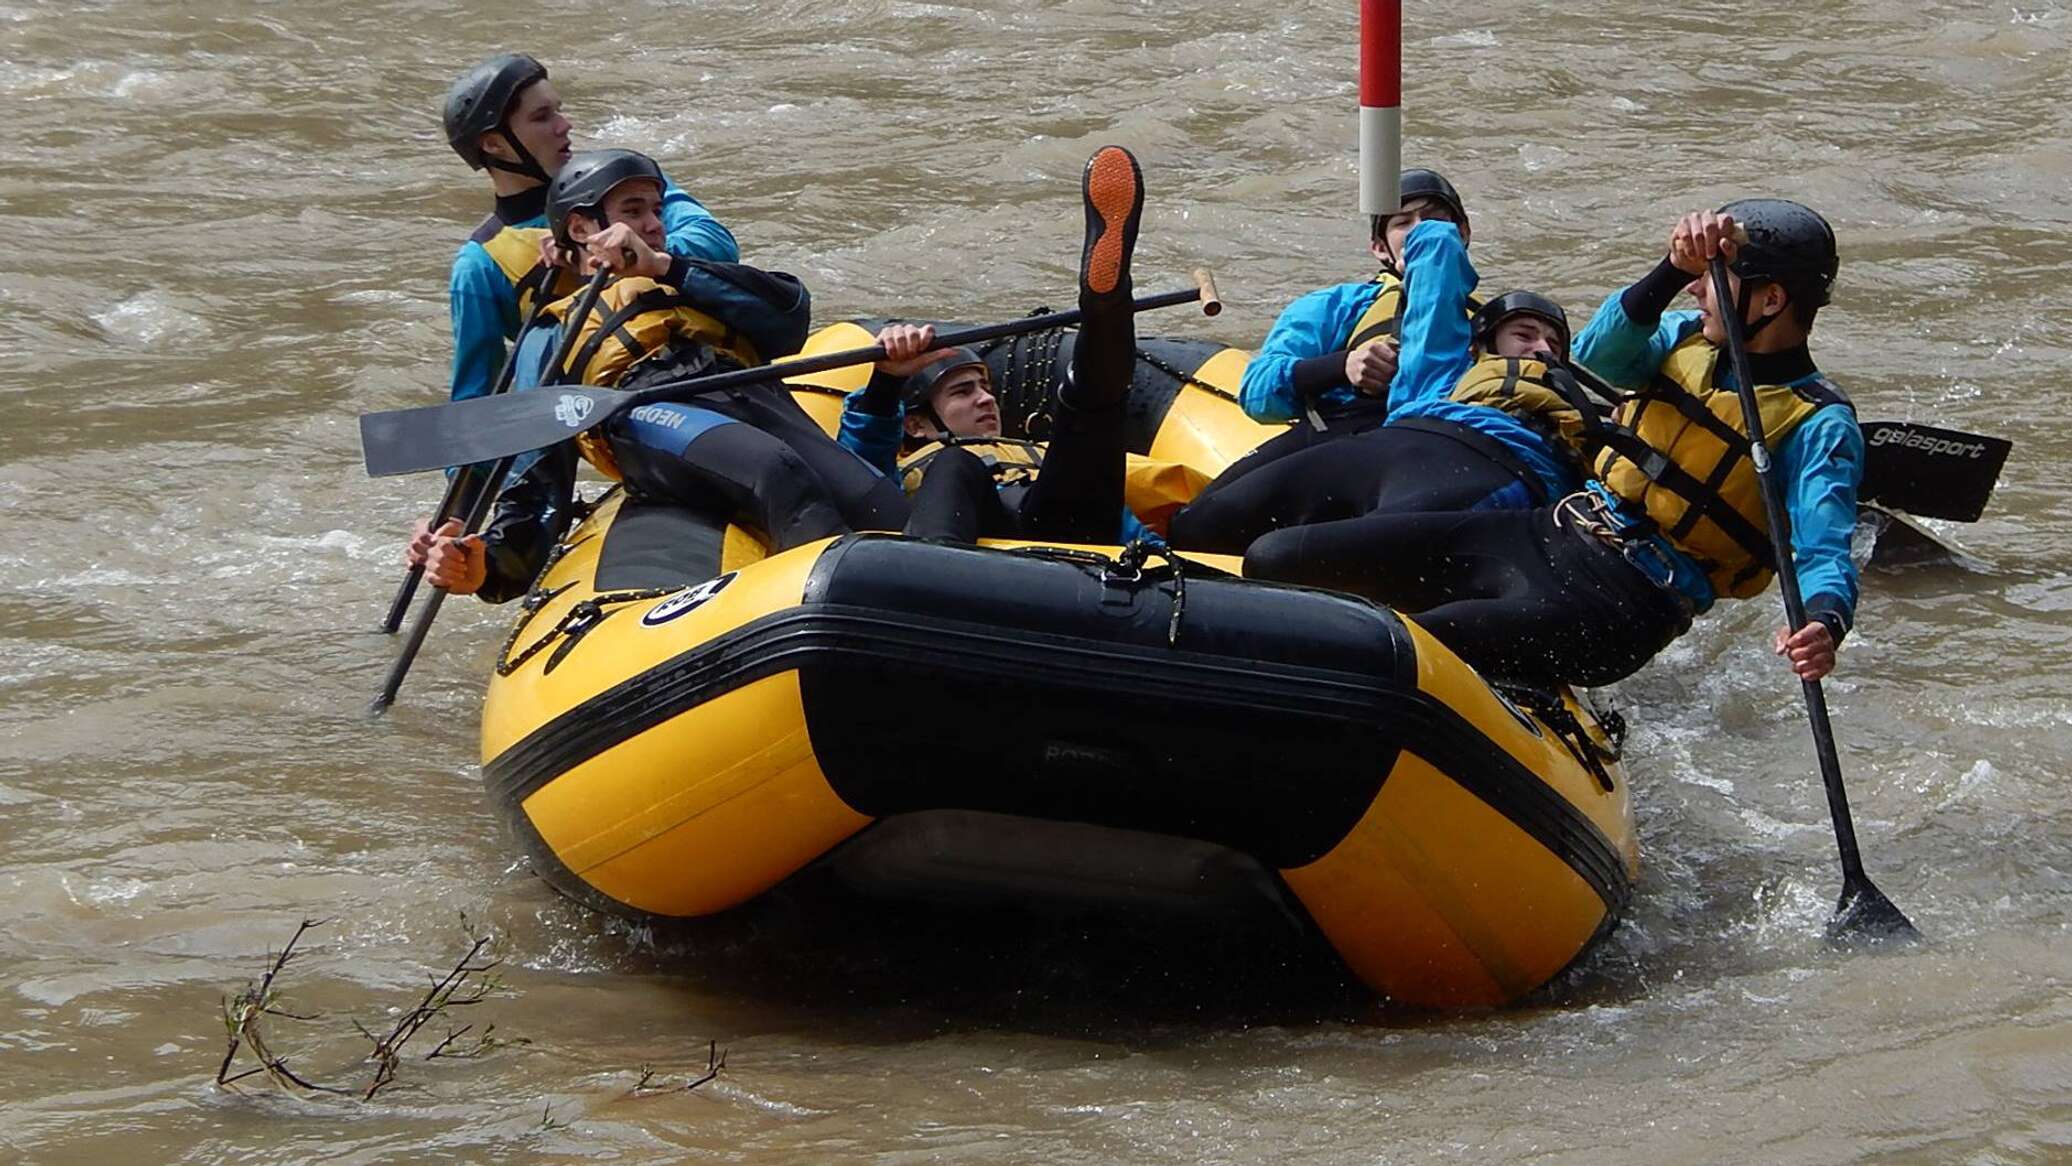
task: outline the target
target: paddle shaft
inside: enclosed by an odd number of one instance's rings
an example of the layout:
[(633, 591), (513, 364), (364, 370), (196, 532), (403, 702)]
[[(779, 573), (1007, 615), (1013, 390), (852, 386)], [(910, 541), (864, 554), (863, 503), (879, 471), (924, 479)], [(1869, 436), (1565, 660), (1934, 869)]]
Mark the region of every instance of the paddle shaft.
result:
[[(606, 424), (625, 413), (656, 403), (694, 400), (701, 395), (735, 390), (840, 367), (874, 363), (888, 356), (884, 347), (874, 346), (654, 385), (636, 392), (564, 383), (557, 390), (520, 392), (416, 408), (364, 414), (360, 419), (364, 461), (372, 476), (421, 472), (474, 463), (489, 463), (508, 454), (546, 448)], [(935, 341), (940, 346), (970, 344), (1076, 324), (1083, 316), (1076, 310), (1031, 316), (1001, 324), (943, 333)], [(1202, 299), (1207, 312), (1218, 306), (1208, 274), (1198, 271), (1196, 288), (1138, 299), (1129, 306), (1132, 313)]]
[[(452, 517), (471, 506), (473, 486), (477, 480), (473, 466), (458, 468), (451, 476), (430, 528), (435, 531)], [(416, 564), (408, 568), (380, 628), (382, 634), (393, 634), (399, 629), (424, 574), (424, 565)], [(514, 343), (505, 358), (488, 395), (495, 396), (507, 391), (515, 376), (517, 347)], [(532, 310), (519, 331), (520, 336), (539, 319), (550, 298), (542, 287)]]
[[(614, 415), (649, 404), (674, 401), (685, 396), (764, 383), (827, 370), (877, 362), (888, 355), (882, 344), (786, 361), (704, 377), (664, 382), (628, 394), (609, 411)], [(940, 333), (933, 342), (936, 348), (969, 346), (1007, 337), (1075, 325), (1083, 320), (1083, 310), (1075, 309), (1025, 317), (1008, 322)], [(1136, 313), (1205, 299), (1219, 310), (1221, 306), (1207, 271), (1196, 272), (1197, 287), (1139, 298), (1131, 306)]]
[[(1709, 262), (1715, 314), (1722, 322), (1753, 463), (1765, 509), (1777, 575), (1789, 629), (1795, 634), (1808, 623), (1790, 546), (1789, 519), (1781, 485), (1775, 479), (1772, 459), (1765, 443), (1757, 396), (1743, 333), (1742, 310), (1730, 287), (1725, 259), (1716, 255)], [(1853, 898), (1866, 892), (1884, 898), (1871, 884), (1863, 865), (1822, 687), (1817, 679), (1800, 679), (1833, 824), (1844, 880), (1844, 910)]]
[[(444, 588), (437, 588), (422, 608), (372, 704), (372, 712), (379, 715), (393, 703), (448, 593)], [(550, 380), (558, 376), (582, 326), (612, 272), (601, 266), (582, 292), (548, 367)], [(461, 538), (474, 535), (488, 518), (517, 454), (510, 454), (495, 462), (483, 479), (469, 507)], [(454, 483), (449, 486), (449, 500), (456, 500), (459, 480), (467, 476), (469, 466), (456, 473)], [(515, 345), (505, 369), (509, 374), (516, 363)], [(423, 567), (415, 569), (421, 577)]]

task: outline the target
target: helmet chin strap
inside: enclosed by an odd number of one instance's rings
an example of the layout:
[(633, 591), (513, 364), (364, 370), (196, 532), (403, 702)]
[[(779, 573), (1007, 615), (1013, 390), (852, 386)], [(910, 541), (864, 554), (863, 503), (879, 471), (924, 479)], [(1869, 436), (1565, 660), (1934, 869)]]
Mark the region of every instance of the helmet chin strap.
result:
[(1753, 304), (1754, 281), (1743, 280), (1736, 307), (1737, 318), (1742, 322), (1744, 343), (1752, 340), (1765, 328), (1781, 314), (1781, 312), (1767, 312), (1759, 319), (1752, 323), (1748, 323), (1748, 309)]
[(532, 178), (543, 184), (550, 182), (551, 177), (507, 126), (501, 125), (496, 129), (519, 157), (516, 163), (508, 162), (486, 153), (481, 157), (485, 167)]

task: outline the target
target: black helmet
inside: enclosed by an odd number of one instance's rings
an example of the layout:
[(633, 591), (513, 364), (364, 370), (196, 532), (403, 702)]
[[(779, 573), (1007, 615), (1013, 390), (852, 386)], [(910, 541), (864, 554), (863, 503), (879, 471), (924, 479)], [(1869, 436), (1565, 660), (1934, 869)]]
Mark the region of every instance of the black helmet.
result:
[(1740, 246), (1730, 268), (1742, 279), (1778, 282), (1807, 308), (1816, 308), (1828, 304), (1838, 269), (1838, 253), (1833, 229), (1822, 216), (1801, 204), (1787, 200), (1760, 198), (1733, 201), (1720, 208), (1720, 213), (1729, 214), (1746, 230), (1748, 241)]
[(1511, 290), (1487, 301), (1474, 313), (1472, 328), (1474, 342), (1485, 354), (1489, 352), (1496, 332), (1505, 319), (1518, 315), (1530, 315), (1548, 322), (1556, 328), (1560, 342), (1560, 351), (1554, 355), (1566, 360), (1571, 341), (1570, 326), (1564, 310), (1551, 299), (1528, 290)]
[[(444, 129), (451, 147), (474, 169), (494, 168), (533, 176), (543, 182), (550, 178), (506, 127), (506, 116), (512, 102), (529, 85), (548, 78), (548, 70), (530, 55), (514, 53), (501, 55), (482, 62), (456, 80), (445, 95), (443, 110)], [(520, 157), (517, 166), (483, 154), (480, 145), (481, 134), (501, 130)]]
[[(1406, 206), (1415, 199), (1426, 198), (1435, 199), (1447, 207), (1465, 236), (1470, 229), (1468, 216), (1461, 198), (1453, 186), (1442, 174), (1430, 169), (1418, 168), (1402, 171), (1399, 180), (1399, 206)], [(1371, 216), (1370, 228), (1371, 238), (1378, 242), (1384, 241), (1389, 214)], [(1397, 260), (1392, 258), (1384, 263), (1390, 270), (1394, 269)]]
[(658, 163), (647, 155), (631, 150), (609, 149), (577, 153), (572, 156), (548, 186), (545, 215), (555, 240), (565, 249), (572, 249), (574, 244), (568, 233), (568, 219), (571, 212), (582, 211), (603, 222), (601, 206), (613, 188), (629, 180), (644, 179), (667, 185)]
[(1402, 171), (1400, 178), (1400, 205), (1406, 205), (1416, 198), (1433, 198), (1448, 207), (1463, 230), (1468, 229), (1469, 219), (1464, 204), (1454, 186), (1442, 175), (1435, 170), (1420, 168)]
[(901, 387), (901, 398), (909, 409), (929, 409), (929, 399), (934, 388), (955, 371), (976, 366), (980, 370), (990, 386), (990, 370), (981, 356), (973, 349), (966, 347), (949, 348), (950, 355), (929, 363), (907, 377)]

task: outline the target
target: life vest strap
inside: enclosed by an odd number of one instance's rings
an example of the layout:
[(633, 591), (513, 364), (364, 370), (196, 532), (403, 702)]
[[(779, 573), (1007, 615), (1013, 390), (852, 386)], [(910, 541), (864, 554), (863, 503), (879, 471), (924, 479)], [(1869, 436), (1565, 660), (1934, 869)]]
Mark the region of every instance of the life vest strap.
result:
[[(1690, 511), (1678, 525), (1685, 535), (1695, 524), (1694, 515), (1709, 518), (1757, 564), (1756, 571), (1774, 569), (1774, 555), (1769, 536), (1743, 516), (1713, 486), (1689, 473), (1666, 455), (1623, 426), (1607, 425), (1592, 437), (1615, 455), (1632, 463), (1652, 484), (1672, 492), (1685, 501)], [(1746, 454), (1732, 454), (1721, 459), (1721, 464), (1730, 465)], [(1673, 541), (1677, 536), (1676, 531), (1667, 532)]]

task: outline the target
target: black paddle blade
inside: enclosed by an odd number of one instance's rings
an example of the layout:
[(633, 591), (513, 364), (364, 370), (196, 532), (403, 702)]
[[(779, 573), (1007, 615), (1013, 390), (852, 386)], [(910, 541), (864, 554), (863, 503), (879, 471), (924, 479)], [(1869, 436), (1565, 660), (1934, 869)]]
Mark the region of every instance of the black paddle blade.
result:
[(603, 423), (631, 398), (614, 390), (571, 386), (553, 386), (419, 408), (363, 414), (360, 419), (364, 461), (370, 477), (430, 471), (498, 459), (553, 445)]
[(1920, 516), (1967, 522), (1979, 520), (2010, 452), (2012, 443), (2002, 439), (1904, 422), (1866, 422), (1862, 426), (1866, 447), (1866, 466), (1858, 500)]
[(1900, 909), (1865, 876), (1846, 880), (1837, 906), (1827, 925), (1827, 936), (1830, 942), (1839, 945), (1876, 944), (1917, 941), (1921, 938), (1920, 933)]

